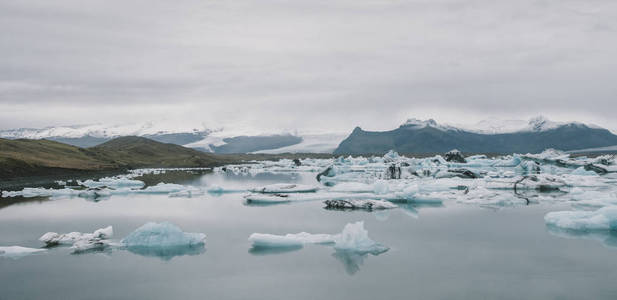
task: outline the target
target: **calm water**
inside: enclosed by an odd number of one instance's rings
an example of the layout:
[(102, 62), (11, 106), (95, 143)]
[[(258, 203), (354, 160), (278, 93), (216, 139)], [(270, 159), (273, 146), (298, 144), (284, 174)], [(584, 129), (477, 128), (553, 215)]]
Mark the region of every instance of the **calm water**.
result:
[[(617, 249), (607, 246), (615, 236), (559, 237), (547, 231), (543, 219), (544, 213), (568, 207), (541, 205), (493, 210), (447, 202), (441, 207), (410, 207), (383, 212), (350, 212), (325, 210), (320, 202), (259, 206), (247, 206), (239, 193), (218, 196), (208, 195), (195, 198), (169, 198), (165, 195), (139, 195), (117, 196), (98, 202), (90, 202), (80, 198), (32, 201), (0, 206), (0, 245), (43, 246), (36, 240), (45, 232), (91, 231), (112, 224), (118, 240), (148, 221), (171, 221), (187, 232), (202, 232), (208, 234), (205, 252), (177, 253), (162, 257), (151, 254), (145, 255), (122, 250), (72, 255), (68, 247), (54, 248), (43, 254), (14, 259), (0, 258), (0, 299), (373, 299), (495, 299), (617, 299)], [(247, 238), (253, 232), (281, 234), (305, 231), (313, 233), (339, 233), (346, 223), (363, 220), (371, 238), (392, 248), (379, 256), (358, 256), (336, 253), (331, 247), (314, 245), (288, 251), (252, 251)], [(239, 187), (281, 182), (314, 183), (313, 175), (262, 175), (254, 177), (209, 174), (182, 181), (197, 185), (216, 184)]]

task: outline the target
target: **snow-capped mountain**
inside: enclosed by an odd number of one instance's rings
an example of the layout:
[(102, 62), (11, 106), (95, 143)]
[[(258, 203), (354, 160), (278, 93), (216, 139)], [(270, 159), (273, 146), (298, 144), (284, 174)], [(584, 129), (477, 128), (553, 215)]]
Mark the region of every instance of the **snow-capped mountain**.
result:
[(149, 138), (161, 142), (176, 144), (207, 152), (224, 153), (273, 153), (296, 152), (331, 153), (345, 137), (347, 134), (301, 134), (285, 132), (264, 133), (253, 130), (233, 130), (224, 128), (210, 129), (204, 125), (190, 126), (163, 120), (156, 122), (130, 123), (110, 125), (102, 124), (59, 126), (40, 128), (24, 128), (5, 130), (0, 131), (0, 138), (13, 139), (49, 139), (81, 147), (92, 147), (118, 137), (127, 136), (139, 136)]
[(22, 138), (31, 139), (38, 139), (58, 137), (67, 138), (80, 138), (84, 137), (105, 138), (111, 138), (123, 136), (140, 136), (185, 133), (208, 133), (211, 131), (203, 126), (197, 127), (177, 126), (177, 124), (171, 126), (165, 122), (145, 122), (141, 123), (130, 123), (110, 125), (102, 124), (73, 125), (67, 126), (54, 126), (37, 129), (33, 128), (23, 128), (4, 130), (0, 130), (0, 137), (12, 139)]
[(465, 152), (488, 153), (516, 153), (539, 152), (549, 148), (568, 150), (602, 147), (617, 145), (617, 136), (606, 129), (593, 125), (589, 125), (578, 122), (555, 122), (542, 117), (536, 117), (526, 121), (519, 121), (513, 120), (501, 121), (493, 119), (484, 121), (471, 125), (456, 125), (440, 124), (431, 119), (427, 120), (409, 119), (398, 128), (390, 131), (374, 132), (365, 131), (358, 127), (344, 140), (334, 152), (336, 154), (350, 154), (383, 153), (391, 149), (404, 153), (425, 153), (444, 152), (455, 148)]
[(552, 121), (543, 116), (537, 116), (526, 120), (504, 120), (496, 118), (491, 118), (480, 121), (474, 124), (458, 124), (438, 123), (433, 119), (422, 120), (414, 118), (409, 119), (400, 126), (411, 129), (419, 129), (429, 127), (445, 131), (451, 130), (460, 131), (464, 131), (483, 134), (499, 134), (521, 132), (540, 132), (558, 128), (565, 125), (582, 126), (586, 126), (592, 128), (601, 128), (595, 125), (576, 122), (560, 122)]

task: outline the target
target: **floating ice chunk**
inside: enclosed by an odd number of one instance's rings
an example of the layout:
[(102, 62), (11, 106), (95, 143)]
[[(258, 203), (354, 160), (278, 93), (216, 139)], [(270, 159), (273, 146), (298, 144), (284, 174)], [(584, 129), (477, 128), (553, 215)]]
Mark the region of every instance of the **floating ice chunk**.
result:
[(236, 189), (226, 188), (216, 185), (214, 185), (207, 188), (207, 192), (212, 194), (216, 194), (235, 193), (242, 193), (248, 191), (244, 189)]
[(397, 161), (401, 159), (401, 157), (398, 153), (393, 150), (389, 150), (383, 157), (383, 161), (386, 163), (396, 162)]
[(179, 184), (167, 183), (158, 183), (157, 185), (151, 186), (148, 187), (142, 190), (138, 190), (139, 193), (154, 194), (163, 194), (179, 192), (186, 190), (187, 187)]
[(90, 188), (104, 187), (117, 188), (123, 187), (127, 187), (142, 188), (145, 184), (144, 182), (137, 180), (130, 179), (125, 177), (105, 177), (98, 180), (99, 181), (89, 180), (83, 181), (78, 181), (79, 184)]
[(318, 190), (318, 187), (308, 185), (298, 184), (279, 183), (277, 184), (273, 184), (261, 187), (250, 189), (250, 191), (260, 193), (299, 193), (314, 192)]
[(515, 155), (511, 157), (505, 157), (499, 160), (497, 160), (495, 164), (492, 165), (495, 167), (515, 167), (519, 165), (522, 161), (522, 160), (519, 155)]
[(89, 198), (94, 199), (108, 197), (112, 194), (111, 190), (103, 188), (89, 188), (89, 189), (81, 191), (78, 193), (78, 197), (85, 198)]
[(563, 188), (567, 187), (567, 183), (559, 178), (553, 176), (540, 174), (542, 175), (535, 175), (527, 176), (523, 177), (516, 182), (515, 182), (513, 187), (515, 191), (518, 190), (526, 190), (549, 191), (558, 191)]
[(253, 247), (293, 247), (302, 246), (306, 244), (325, 244), (334, 243), (334, 236), (329, 234), (312, 234), (304, 232), (295, 234), (277, 235), (270, 234), (256, 233), (251, 234), (248, 240), (252, 243)]
[(260, 203), (281, 203), (290, 202), (293, 200), (299, 200), (296, 198), (292, 198), (287, 194), (248, 194), (250, 195), (245, 195), (244, 198), (247, 202)]
[(584, 168), (586, 167), (579, 167), (572, 172), (571, 175), (586, 176), (598, 176), (598, 174), (597, 173), (593, 171), (589, 171)]
[(383, 180), (377, 180), (374, 184), (374, 193), (377, 194), (387, 194), (389, 191), (389, 185), (387, 181)]
[(486, 206), (497, 207), (521, 205), (528, 205), (530, 200), (518, 196), (509, 191), (490, 190), (483, 187), (477, 187), (475, 188), (470, 188), (464, 192), (456, 196), (457, 202), (465, 204), (470, 204)]
[(77, 195), (78, 191), (66, 188), (64, 189), (57, 189), (35, 188), (24, 188), (20, 191), (2, 191), (2, 197), (15, 197), (19, 196), (27, 198), (36, 197), (49, 197), (70, 196)]
[(398, 206), (388, 201), (381, 200), (377, 200), (365, 199), (367, 200), (359, 199), (351, 199), (349, 200), (329, 200), (323, 201), (327, 209), (354, 209), (375, 210), (379, 210), (395, 208)]
[(165, 247), (188, 246), (196, 246), (205, 244), (206, 235), (202, 233), (188, 233), (184, 232), (177, 226), (168, 222), (163, 222), (159, 223), (149, 222), (140, 227), (126, 237), (120, 242), (128, 247)]
[(72, 232), (64, 234), (60, 234), (53, 232), (49, 232), (40, 237), (39, 241), (43, 242), (47, 245), (50, 246), (62, 244), (73, 244), (79, 241), (86, 241), (96, 239), (110, 239), (113, 235), (113, 230), (112, 226), (108, 226), (97, 230), (92, 233), (88, 233)]
[(16, 259), (29, 255), (46, 251), (46, 249), (40, 249), (32, 248), (17, 246), (4, 246), (0, 247), (0, 257), (6, 257), (14, 259)]
[(578, 231), (610, 230), (617, 230), (617, 206), (608, 206), (595, 211), (568, 211), (550, 212), (545, 215), (544, 220), (547, 225), (569, 230)]
[(206, 193), (201, 189), (193, 187), (190, 187), (186, 189), (181, 191), (169, 193), (169, 197), (184, 197), (189, 198), (198, 196), (202, 196)]
[(336, 236), (334, 248), (341, 251), (347, 251), (361, 253), (370, 253), (376, 255), (387, 251), (390, 249), (372, 240), (368, 237), (368, 231), (364, 229), (364, 221), (360, 221), (355, 223), (350, 223), (345, 226), (341, 234)]
[(375, 189), (373, 185), (371, 185), (359, 182), (341, 182), (330, 188), (329, 189), (330, 192), (340, 192), (361, 193), (374, 192)]
[(105, 240), (100, 238), (95, 238), (91, 239), (78, 240), (70, 248), (73, 253), (79, 253), (91, 251), (96, 250), (102, 250), (112, 245), (112, 244), (109, 240)]

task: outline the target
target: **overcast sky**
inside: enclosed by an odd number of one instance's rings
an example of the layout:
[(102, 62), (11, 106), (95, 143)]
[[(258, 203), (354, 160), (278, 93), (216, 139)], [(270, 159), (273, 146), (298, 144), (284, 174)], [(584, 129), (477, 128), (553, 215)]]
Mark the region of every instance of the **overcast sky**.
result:
[(617, 130), (617, 0), (369, 0), (268, 0), (132, 1), (0, 0), (0, 128), (99, 123), (113, 123), (169, 119), (216, 127), (248, 127), (261, 130), (348, 131), (357, 125), (370, 130), (392, 129), (411, 117), (451, 123), (473, 123), (485, 118), (526, 119), (539, 114), (559, 121), (578, 120)]

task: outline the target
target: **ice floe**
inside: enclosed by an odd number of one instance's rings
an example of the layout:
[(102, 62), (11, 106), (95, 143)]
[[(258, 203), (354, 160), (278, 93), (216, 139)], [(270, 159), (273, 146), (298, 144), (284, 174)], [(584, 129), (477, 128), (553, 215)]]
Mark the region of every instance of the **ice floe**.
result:
[(324, 201), (325, 207), (327, 209), (336, 209), (340, 210), (353, 209), (374, 210), (378, 210), (395, 208), (398, 206), (388, 201), (381, 200), (377, 200), (367, 199), (366, 200), (360, 199), (354, 199), (350, 200), (328, 200)]
[(295, 234), (277, 235), (272, 234), (254, 233), (250, 235), (248, 240), (252, 243), (253, 247), (291, 247), (302, 246), (306, 244), (325, 244), (334, 243), (334, 236), (329, 234), (312, 234), (304, 232)]
[(564, 211), (550, 212), (546, 214), (544, 220), (547, 225), (574, 231), (586, 231), (609, 230), (617, 230), (617, 206), (609, 206), (593, 211)]
[(65, 234), (61, 234), (54, 232), (48, 232), (39, 238), (39, 241), (43, 242), (49, 247), (59, 245), (72, 245), (70, 249), (74, 252), (82, 252), (92, 250), (103, 249), (111, 245), (111, 241), (109, 240), (113, 235), (113, 229), (111, 225), (97, 230), (92, 233), (71, 232)]
[(358, 222), (347, 224), (339, 234), (312, 234), (304, 232), (294, 234), (278, 235), (259, 233), (254, 233), (250, 235), (249, 240), (254, 248), (274, 248), (297, 247), (301, 247), (307, 244), (319, 244), (332, 245), (338, 251), (345, 251), (359, 253), (370, 253), (376, 255), (386, 252), (389, 248), (378, 243), (372, 240), (368, 237), (368, 233), (364, 228), (363, 220)]
[(0, 257), (5, 257), (9, 258), (16, 259), (33, 254), (44, 252), (46, 251), (46, 249), (42, 249), (32, 248), (17, 246), (0, 246)]
[(318, 187), (314, 186), (300, 184), (286, 183), (279, 183), (277, 184), (273, 184), (261, 187), (250, 189), (251, 192), (262, 193), (301, 193), (316, 192), (318, 189)]

